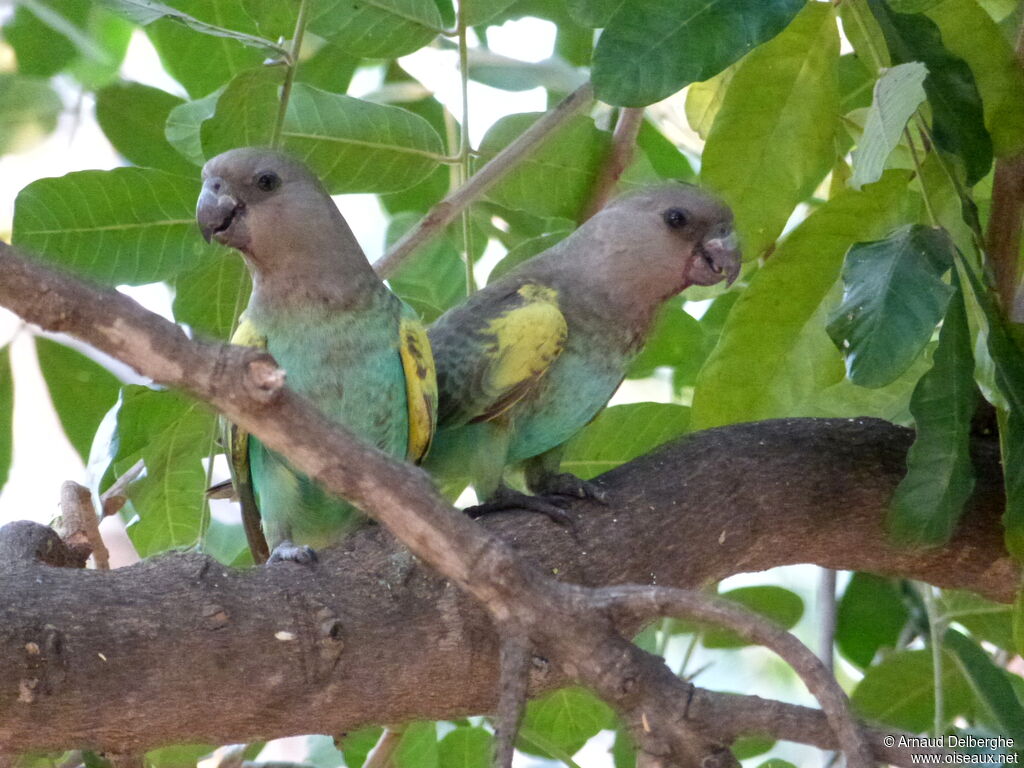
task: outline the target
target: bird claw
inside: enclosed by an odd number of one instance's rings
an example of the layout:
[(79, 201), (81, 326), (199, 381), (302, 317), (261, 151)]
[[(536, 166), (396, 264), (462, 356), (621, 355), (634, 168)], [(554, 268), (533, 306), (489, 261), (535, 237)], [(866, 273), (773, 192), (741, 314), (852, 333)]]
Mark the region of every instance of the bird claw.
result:
[(267, 563), (272, 564), (282, 562), (293, 562), (301, 565), (312, 566), (318, 562), (318, 557), (316, 553), (312, 548), (302, 545), (296, 545), (289, 541), (283, 541), (276, 546), (271, 553)]
[(596, 484), (568, 473), (560, 473), (544, 478), (541, 487), (534, 489), (538, 492), (547, 495), (591, 500), (602, 504), (607, 503), (607, 493)]
[(478, 519), (486, 515), (501, 512), (527, 511), (544, 515), (554, 523), (572, 529), (574, 525), (572, 519), (564, 509), (557, 504), (539, 497), (506, 489), (491, 501), (467, 508), (463, 511), (473, 519)]

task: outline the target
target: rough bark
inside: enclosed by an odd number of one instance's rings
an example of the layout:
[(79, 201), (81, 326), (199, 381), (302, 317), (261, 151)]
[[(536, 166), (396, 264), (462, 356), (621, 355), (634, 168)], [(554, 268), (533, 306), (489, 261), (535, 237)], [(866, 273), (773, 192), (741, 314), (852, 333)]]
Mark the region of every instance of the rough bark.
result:
[[(373, 526), (324, 554), (314, 570), (288, 564), (236, 572), (198, 554), (173, 554), (107, 573), (46, 566), (9, 554), (0, 571), (0, 744), (13, 751), (77, 746), (131, 753), (182, 741), (226, 743), (310, 732), (341, 733), (364, 724), (459, 716), (492, 711), (497, 700), (498, 644), (489, 617), (477, 602), (406, 555), (383, 528)], [(1003, 549), (999, 519), (1001, 498), (996, 450), (981, 444), (975, 457), (981, 474), (971, 509), (950, 545), (930, 551), (902, 551), (885, 544), (884, 507), (901, 474), (910, 431), (876, 420), (805, 420), (737, 425), (693, 435), (609, 473), (598, 480), (610, 495), (607, 507), (580, 500), (570, 510), (576, 529), (570, 532), (538, 515), (496, 515), (482, 523), (532, 564), (567, 581), (591, 585), (639, 583), (692, 587), (735, 573), (801, 562), (905, 576), (972, 590), (1001, 601), (1012, 598), (1016, 571)], [(817, 711), (697, 691), (687, 712), (693, 723), (725, 740), (751, 729), (830, 747), (836, 742)], [(553, 667), (535, 663), (534, 692), (565, 682)]]

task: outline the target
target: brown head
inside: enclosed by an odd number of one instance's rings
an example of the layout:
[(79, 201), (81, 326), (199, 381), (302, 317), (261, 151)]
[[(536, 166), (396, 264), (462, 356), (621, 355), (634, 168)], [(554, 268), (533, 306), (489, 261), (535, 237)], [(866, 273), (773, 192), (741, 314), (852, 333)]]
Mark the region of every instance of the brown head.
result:
[(300, 162), (278, 151), (260, 148), (241, 148), (225, 152), (208, 161), (202, 171), (203, 187), (197, 203), (197, 221), (207, 242), (212, 239), (243, 252), (257, 276), (266, 278), (277, 273), (299, 279), (304, 274), (313, 279), (324, 270), (342, 269), (362, 273), (370, 270), (362, 251), (336, 206), (316, 176)]

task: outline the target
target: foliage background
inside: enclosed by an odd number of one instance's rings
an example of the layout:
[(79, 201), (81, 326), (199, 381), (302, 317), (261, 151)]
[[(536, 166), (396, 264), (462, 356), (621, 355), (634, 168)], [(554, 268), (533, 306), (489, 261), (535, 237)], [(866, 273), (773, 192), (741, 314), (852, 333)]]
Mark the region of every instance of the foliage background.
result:
[[(19, 186), (12, 224), (13, 241), (87, 277), (125, 287), (197, 333), (226, 338), (249, 289), (237, 256), (201, 242), (192, 219), (202, 160), (228, 147), (279, 140), (320, 172), (373, 255), (413, 225), (439, 199), (590, 75), (601, 102), (572, 120), (393, 276), (390, 284), (429, 321), (466, 294), (467, 271), (478, 284), (558, 240), (577, 224), (606, 159), (620, 107), (650, 106), (621, 189), (665, 179), (698, 180), (719, 192), (734, 208), (748, 265), (736, 286), (696, 290), (668, 304), (616, 402), (571, 445), (566, 468), (588, 478), (691, 429), (779, 416), (874, 416), (919, 427), (910, 473), (892, 508), (893, 532), (908, 542), (939, 542), (948, 536), (972, 481), (965, 446), (978, 392), (998, 408), (1008, 466), (1018, 466), (1024, 368), (1014, 333), (995, 306), (977, 245), (991, 207), (993, 161), (1024, 151), (1024, 79), (1012, 53), (1022, 8), (1012, 0), (853, 0), (822, 2), (547, 0), (388, 0), (363, 6), (311, 0), (297, 68), (288, 63), (300, 3), (271, 0), (77, 1), (23, 0), (3, 19), (0, 81), (0, 169), (10, 168), (39, 141), (65, 141), (69, 131), (94, 132), (89, 151), (50, 165), (48, 177)], [(954, 730), (1010, 735), (1024, 746), (1020, 612), (965, 595), (858, 574), (843, 577), (836, 641), (838, 674), (864, 716), (917, 732)], [(20, 357), (17, 403), (47, 393), (87, 482), (98, 492), (141, 458), (148, 468), (123, 516), (131, 546), (142, 557), (173, 548), (196, 547), (236, 566), (248, 561), (234, 509), (207, 507), (202, 491), (217, 474), (213, 414), (174, 393), (159, 391), (62, 339), (34, 338), (41, 380)], [(764, 653), (710, 630), (665, 621), (637, 640), (704, 684), (806, 702), (787, 671)], [(522, 754), (572, 765), (632, 765), (629, 748), (607, 708), (582, 691), (567, 691), (532, 704), (520, 741)], [(813, 640), (812, 568), (735, 579), (721, 590)], [(407, 729), (396, 765), (485, 765), (491, 736), (485, 720), (417, 725)], [(320, 766), (360, 765), (377, 731), (349, 735), (339, 751), (324, 737), (305, 741), (306, 758)], [(0, 484), (12, 466), (12, 343), (0, 350)], [(737, 750), (755, 766), (779, 754), (805, 765), (808, 753), (751, 739)], [(1009, 477), (1008, 544), (1021, 553), (1020, 483)], [(147, 757), (155, 765), (186, 765), (213, 746), (164, 749)], [(522, 55), (541, 29), (554, 38), (551, 50), (534, 62)], [(74, 459), (44, 462), (49, 486), (70, 476)], [(459, 38), (464, 36), (469, 83), (458, 83)], [(462, 92), (470, 96), (468, 143), (462, 141)], [(503, 53), (498, 44), (519, 19), (529, 19)], [(124, 64), (128, 52), (158, 57), (158, 65)], [(33, 507), (49, 505), (44, 482), (33, 488)], [(281, 111), (281, 86), (292, 74), (291, 98)], [(935, 681), (943, 691), (943, 709), (935, 713)], [(31, 440), (21, 428), (15, 447)]]

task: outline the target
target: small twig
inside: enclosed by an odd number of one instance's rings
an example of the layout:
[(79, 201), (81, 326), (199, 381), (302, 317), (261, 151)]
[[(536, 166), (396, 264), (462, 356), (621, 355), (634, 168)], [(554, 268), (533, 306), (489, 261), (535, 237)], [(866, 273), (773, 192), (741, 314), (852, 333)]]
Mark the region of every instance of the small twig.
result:
[(819, 578), (817, 600), (819, 616), (818, 655), (822, 662), (830, 672), (834, 671), (834, 649), (837, 617), (836, 586), (837, 571), (825, 568), (820, 571)]
[(309, 0), (301, 0), (299, 8), (287, 65), (287, 69), (280, 96), (278, 112), (270, 144), (274, 147), (279, 147), (288, 105), (298, 66), (300, 52), (306, 24)]
[(388, 768), (393, 765), (392, 757), (401, 742), (405, 729), (401, 727), (386, 726), (374, 748), (363, 764), (363, 768)]
[(612, 612), (624, 610), (638, 615), (668, 615), (681, 619), (709, 622), (729, 629), (748, 641), (757, 643), (771, 649), (789, 664), (819, 702), (846, 757), (849, 768), (871, 768), (875, 763), (870, 743), (850, 710), (848, 699), (830, 672), (814, 654), (793, 635), (769, 621), (725, 600), (696, 592), (664, 587), (622, 586), (593, 590), (593, 601), (598, 608)]
[(495, 747), (493, 765), (497, 768), (511, 768), (517, 735), (524, 710), (528, 692), (530, 648), (529, 640), (516, 628), (507, 625), (501, 628), (501, 638), (499, 698), (496, 719)]
[(635, 153), (637, 136), (643, 123), (644, 115), (644, 108), (624, 108), (621, 112), (614, 133), (612, 143), (608, 156), (593, 187), (591, 197), (581, 217), (581, 223), (590, 218), (604, 207), (613, 194), (620, 177), (629, 166)]
[(385, 277), (393, 274), (401, 263), (417, 248), (435, 236), (456, 218), (461, 211), (487, 191), (572, 117), (589, 106), (593, 98), (593, 89), (589, 82), (572, 93), (557, 106), (532, 125), (517, 139), (502, 150), (476, 173), (472, 176), (466, 184), (435, 205), (419, 223), (399, 240), (374, 266), (378, 274)]
[(82, 568), (91, 554), (98, 570), (109, 570), (109, 553), (99, 532), (99, 517), (96, 512), (89, 489), (73, 481), (66, 481), (62, 486), (60, 500), (62, 522), (60, 526), (60, 532), (65, 545), (75, 558), (80, 559)]
[(140, 459), (122, 475), (116, 479), (112, 485), (100, 496), (102, 511), (102, 517), (109, 517), (119, 512), (128, 501), (127, 490), (140, 476), (145, 469), (144, 460)]

